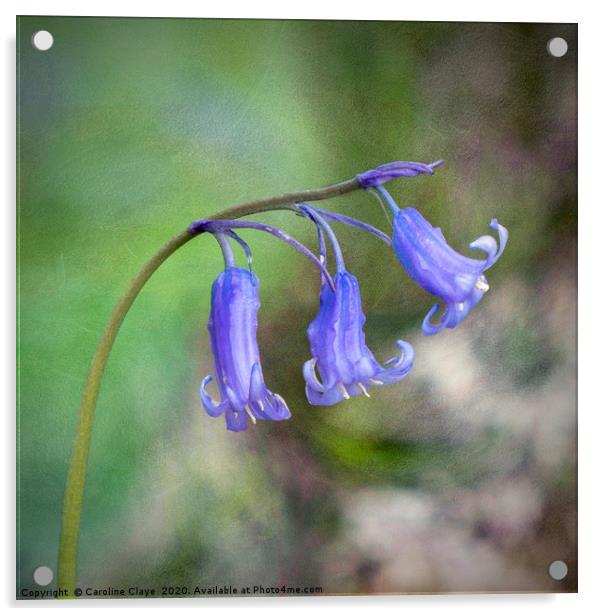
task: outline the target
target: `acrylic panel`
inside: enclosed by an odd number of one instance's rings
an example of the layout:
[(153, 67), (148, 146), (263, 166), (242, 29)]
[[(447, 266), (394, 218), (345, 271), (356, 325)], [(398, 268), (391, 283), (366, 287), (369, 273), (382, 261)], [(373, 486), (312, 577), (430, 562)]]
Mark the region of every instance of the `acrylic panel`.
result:
[(18, 367), (17, 598), (32, 599), (479, 592), (575, 592), (577, 588), (576, 335), (577, 209), (577, 25), (571, 24), (29, 17), (17, 19)]

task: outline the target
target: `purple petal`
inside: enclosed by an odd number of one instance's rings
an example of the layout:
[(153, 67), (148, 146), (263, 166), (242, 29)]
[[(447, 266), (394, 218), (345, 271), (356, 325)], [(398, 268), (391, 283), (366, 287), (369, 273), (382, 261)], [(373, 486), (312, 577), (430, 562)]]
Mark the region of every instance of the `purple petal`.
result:
[(247, 414), (243, 411), (238, 411), (228, 410), (226, 413), (226, 423), (227, 429), (231, 431), (238, 432), (246, 430), (247, 426)]
[(306, 382), (309, 387), (315, 391), (320, 393), (324, 393), (324, 386), (319, 381), (316, 374), (315, 369), (317, 360), (313, 358), (304, 363), (303, 370), (303, 374)]
[(282, 397), (277, 394), (269, 395), (264, 402), (264, 407), (263, 412), (266, 416), (267, 419), (278, 421), (285, 420), (291, 417), (290, 411), (286, 403)]
[(402, 354), (397, 358), (393, 358), (385, 362), (384, 366), (388, 368), (374, 376), (375, 380), (380, 381), (384, 384), (388, 384), (396, 382), (405, 377), (411, 370), (414, 364), (415, 354), (413, 347), (409, 343), (402, 340), (398, 340), (397, 345)]
[(323, 392), (317, 392), (307, 385), (306, 386), (306, 396), (310, 404), (321, 406), (330, 406), (340, 403), (344, 398), (342, 391), (337, 387), (335, 387)]
[(267, 393), (267, 389), (264, 382), (260, 365), (257, 361), (252, 367), (250, 381), (249, 400), (255, 402), (265, 397)]
[[(431, 318), (440, 306), (437, 304), (429, 311), (424, 320), (422, 326), (422, 333), (425, 335), (433, 335), (445, 328), (453, 329), (462, 322), (474, 307), (480, 302), (486, 291), (475, 287), (463, 302), (458, 302), (446, 305), (445, 311), (441, 318), (441, 322), (437, 324), (431, 323)], [(487, 286), (487, 281), (483, 275), (481, 278), (485, 286)]]
[(216, 404), (206, 390), (206, 385), (214, 379), (209, 375), (204, 378), (201, 384), (200, 389), (201, 401), (204, 408), (209, 415), (213, 417), (219, 417), (229, 406), (227, 402), (223, 402)]
[(435, 324), (431, 322), (431, 318), (437, 311), (439, 307), (439, 304), (435, 304), (429, 311), (425, 317), (422, 324), (421, 328), (422, 332), (425, 336), (434, 335), (438, 333), (447, 326), (447, 322), (448, 314), (447, 309), (443, 314), (439, 323)]

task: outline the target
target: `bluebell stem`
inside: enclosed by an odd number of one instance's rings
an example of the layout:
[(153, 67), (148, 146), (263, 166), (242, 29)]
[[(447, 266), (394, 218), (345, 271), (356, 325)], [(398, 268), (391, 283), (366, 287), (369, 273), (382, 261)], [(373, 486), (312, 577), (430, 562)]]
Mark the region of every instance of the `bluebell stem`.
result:
[(339, 222), (359, 229), (365, 231), (374, 235), (390, 246), (392, 242), (390, 237), (379, 229), (376, 228), (369, 224), (346, 215), (322, 209), (312, 205), (312, 209), (319, 214), (328, 222)]
[[(188, 228), (191, 233), (198, 233), (207, 232), (217, 235), (225, 233), (232, 235), (232, 228), (242, 228), (258, 230), (271, 234), (293, 247), (300, 252), (316, 265), (332, 288), (334, 288), (334, 283), (330, 275), (323, 265), (322, 261), (318, 258), (302, 244), (285, 232), (278, 228), (266, 224), (248, 221), (232, 220), (218, 219), (220, 220), (201, 219), (190, 224)], [(239, 243), (242, 241), (238, 238)], [(248, 247), (244, 250), (247, 251)]]
[[(316, 405), (333, 405), (345, 399), (362, 394), (369, 396), (368, 389), (373, 386), (396, 382), (406, 376), (413, 366), (414, 353), (410, 344), (401, 340), (396, 343), (401, 352), (400, 356), (390, 360), (381, 367), (366, 344), (363, 329), (365, 318), (362, 308), (358, 280), (346, 270), (342, 254), (334, 233), (321, 215), (308, 204), (300, 204), (300, 208), (329, 238), (335, 257), (337, 272), (334, 278), (335, 290), (323, 283), (320, 294), (320, 307), (317, 315), (308, 328), (308, 335), (312, 357), (304, 365), (303, 372), (306, 383), (306, 393), (309, 403)], [(316, 374), (316, 367), (320, 378)]]
[(414, 208), (400, 209), (386, 189), (378, 185), (375, 190), (385, 200), (393, 215), (393, 248), (398, 258), (410, 276), (423, 288), (442, 300), (444, 304), (444, 310), (438, 323), (433, 323), (432, 318), (439, 308), (439, 304), (435, 304), (425, 317), (422, 326), (422, 332), (426, 335), (433, 335), (445, 328), (455, 328), (480, 301), (490, 287), (484, 274), (499, 258), (503, 252), (508, 238), (508, 231), (493, 218), (489, 226), (498, 232), (499, 243), (489, 235), (482, 236), (470, 244), (470, 248), (485, 251), (487, 259), (475, 259), (467, 257), (453, 250), (447, 243), (441, 229), (435, 228)]

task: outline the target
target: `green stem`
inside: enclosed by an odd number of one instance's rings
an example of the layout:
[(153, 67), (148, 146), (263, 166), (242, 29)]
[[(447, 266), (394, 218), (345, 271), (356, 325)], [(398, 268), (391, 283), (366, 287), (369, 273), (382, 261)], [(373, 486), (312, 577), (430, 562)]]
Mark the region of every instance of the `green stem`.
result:
[[(142, 268), (132, 281), (113, 311), (96, 350), (83, 391), (78, 422), (65, 490), (58, 560), (58, 587), (68, 590), (68, 596), (72, 597), (76, 586), (77, 558), (80, 523), (93, 421), (102, 378), (114, 341), (129, 309), (147, 281), (165, 260), (196, 235), (185, 229), (164, 245)], [(354, 179), (318, 189), (286, 194), (247, 202), (222, 211), (208, 218), (215, 219), (234, 219), (266, 211), (286, 209), (294, 210), (294, 204), (301, 201), (313, 201), (327, 199), (359, 189), (358, 181)]]

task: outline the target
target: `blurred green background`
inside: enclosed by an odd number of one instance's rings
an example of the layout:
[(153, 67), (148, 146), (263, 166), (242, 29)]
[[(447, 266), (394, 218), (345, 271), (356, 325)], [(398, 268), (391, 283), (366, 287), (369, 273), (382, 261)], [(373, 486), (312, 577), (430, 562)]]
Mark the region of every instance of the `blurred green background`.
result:
[[(31, 572), (41, 563), (55, 567), (64, 487), (81, 392), (93, 352), (113, 306), (136, 271), (161, 244), (193, 220), (244, 200), (334, 183), (391, 160), (447, 161), (435, 176), (396, 180), (389, 187), (400, 205), (415, 204), (459, 251), (484, 232), (494, 215), (511, 231), (506, 253), (488, 276), (492, 289), (461, 327), (428, 339), (418, 328), (433, 300), (410, 280), (383, 244), (348, 227), (338, 229), (350, 270), (361, 280), (368, 342), (380, 361), (392, 357), (398, 337), (411, 341), (417, 353), (415, 369), (403, 382), (328, 409), (307, 405), (300, 366), (310, 355), (304, 331), (317, 310), (318, 274), (288, 246), (252, 231), (245, 233), (261, 283), (260, 341), (266, 385), (286, 398), (294, 416), (284, 423), (261, 423), (242, 434), (227, 433), (222, 419), (210, 419), (198, 404), (198, 382), (213, 370), (206, 328), (211, 283), (222, 267), (220, 252), (209, 236), (190, 242), (155, 273), (128, 314), (111, 356), (99, 400), (82, 521), (79, 574), (81, 586), (315, 584), (332, 593), (488, 590), (576, 590), (576, 25), (562, 25), (24, 17), (18, 18), (18, 260), (19, 266), (18, 587), (32, 587)], [(357, 192), (320, 205), (360, 217), (386, 230), (389, 224), (372, 196)], [(286, 212), (258, 216), (313, 246), (314, 235), (308, 224)], [(561, 59), (546, 54), (546, 42), (554, 35), (566, 38), (570, 52)], [(561, 583), (548, 578), (547, 565), (558, 558), (569, 563), (569, 576)], [(56, 41), (47, 53), (32, 48), (31, 34), (48, 29)]]

